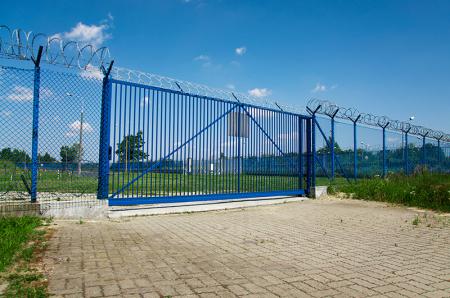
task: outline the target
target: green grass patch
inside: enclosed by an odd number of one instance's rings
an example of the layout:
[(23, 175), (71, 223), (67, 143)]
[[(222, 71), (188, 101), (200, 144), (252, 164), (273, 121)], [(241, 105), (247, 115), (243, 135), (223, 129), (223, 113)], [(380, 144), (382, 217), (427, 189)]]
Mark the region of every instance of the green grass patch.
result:
[(35, 298), (48, 297), (46, 280), (43, 275), (39, 272), (40, 257), (46, 246), (46, 241), (47, 229), (39, 229), (40, 226), (48, 225), (49, 221), (37, 217), (27, 216), (21, 217), (4, 217), (0, 218), (0, 278), (7, 283), (7, 287), (4, 293), (0, 294), (1, 297), (31, 297)]
[(380, 178), (376, 178), (359, 180), (357, 183), (334, 185), (329, 192), (343, 192), (355, 199), (369, 200), (402, 204), (408, 206), (434, 210), (445, 212), (450, 212), (450, 175), (446, 174), (436, 174), (425, 172), (415, 174), (411, 176), (406, 176), (397, 174), (388, 176), (386, 179)]
[(35, 235), (37, 234), (36, 228), (42, 224), (42, 220), (40, 218), (28, 216), (22, 217), (6, 217), (0, 218), (0, 272), (5, 271), (9, 265), (13, 262), (15, 257), (22, 254), (26, 257), (32, 253), (28, 252), (24, 248), (25, 244)]
[(26, 297), (41, 298), (48, 297), (46, 284), (43, 282), (44, 278), (43, 274), (35, 273), (23, 273), (21, 274), (12, 274), (8, 276), (7, 280), (9, 284), (7, 289), (5, 293), (4, 292), (4, 297), (10, 298), (17, 297)]

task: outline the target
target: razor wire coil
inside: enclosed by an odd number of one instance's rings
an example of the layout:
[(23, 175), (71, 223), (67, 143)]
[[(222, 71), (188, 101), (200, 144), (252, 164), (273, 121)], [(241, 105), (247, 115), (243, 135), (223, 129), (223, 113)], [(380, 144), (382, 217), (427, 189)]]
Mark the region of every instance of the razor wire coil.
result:
[(61, 65), (71, 68), (77, 68), (85, 70), (91, 68), (98, 68), (109, 63), (111, 59), (108, 47), (101, 47), (97, 48), (93, 45), (70, 40), (64, 40), (60, 35), (49, 35), (42, 33), (35, 33), (31, 31), (26, 31), (22, 29), (12, 29), (5, 25), (0, 25), (0, 56), (7, 58), (23, 60), (30, 60), (36, 57), (40, 46), (43, 47), (42, 61), (55, 65)]
[(354, 108), (341, 107), (330, 101), (315, 98), (311, 98), (307, 103), (307, 108), (310, 113), (316, 113), (332, 117), (348, 120), (370, 126), (383, 127), (387, 129), (420, 136), (432, 138), (450, 143), (450, 134), (447, 134), (441, 131), (434, 130), (421, 126), (412, 124), (408, 122), (390, 119), (386, 116), (381, 116), (368, 113), (362, 113)]

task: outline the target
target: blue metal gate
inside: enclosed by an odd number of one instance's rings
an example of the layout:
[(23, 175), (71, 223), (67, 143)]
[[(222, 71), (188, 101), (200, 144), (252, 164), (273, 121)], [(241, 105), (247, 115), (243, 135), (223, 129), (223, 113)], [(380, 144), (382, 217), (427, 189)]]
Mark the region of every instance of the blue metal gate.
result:
[(100, 152), (99, 198), (109, 198), (109, 205), (124, 205), (205, 200), (221, 200), (239, 198), (278, 196), (296, 196), (308, 194), (311, 186), (312, 162), (311, 117), (252, 105), (240, 102), (202, 96), (156, 87), (111, 79), (104, 79)]

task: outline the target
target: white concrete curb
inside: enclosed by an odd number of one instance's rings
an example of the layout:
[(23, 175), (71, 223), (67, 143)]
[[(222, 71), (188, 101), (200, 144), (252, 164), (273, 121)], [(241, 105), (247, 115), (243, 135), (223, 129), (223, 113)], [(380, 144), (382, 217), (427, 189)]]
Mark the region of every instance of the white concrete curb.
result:
[(297, 202), (309, 199), (305, 197), (268, 197), (266, 198), (254, 198), (237, 200), (217, 201), (187, 202), (189, 203), (160, 204), (123, 207), (111, 207), (108, 213), (108, 218), (115, 218), (137, 216), (142, 216), (157, 215), (179, 213), (186, 213), (233, 209), (270, 205), (287, 203), (288, 202)]

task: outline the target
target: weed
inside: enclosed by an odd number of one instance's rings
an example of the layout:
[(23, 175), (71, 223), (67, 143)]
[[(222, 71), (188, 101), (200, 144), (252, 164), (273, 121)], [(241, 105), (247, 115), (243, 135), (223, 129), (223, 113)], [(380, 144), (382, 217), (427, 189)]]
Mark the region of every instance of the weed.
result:
[(336, 186), (338, 191), (345, 193), (356, 199), (379, 201), (401, 204), (408, 206), (417, 207), (445, 212), (450, 212), (450, 175), (446, 174), (439, 174), (425, 172), (409, 176), (397, 174), (389, 175), (386, 179), (380, 178), (364, 179), (352, 184), (343, 184)]
[(416, 216), (412, 222), (413, 225), (417, 226), (420, 222), (420, 220), (418, 216), (416, 214)]

